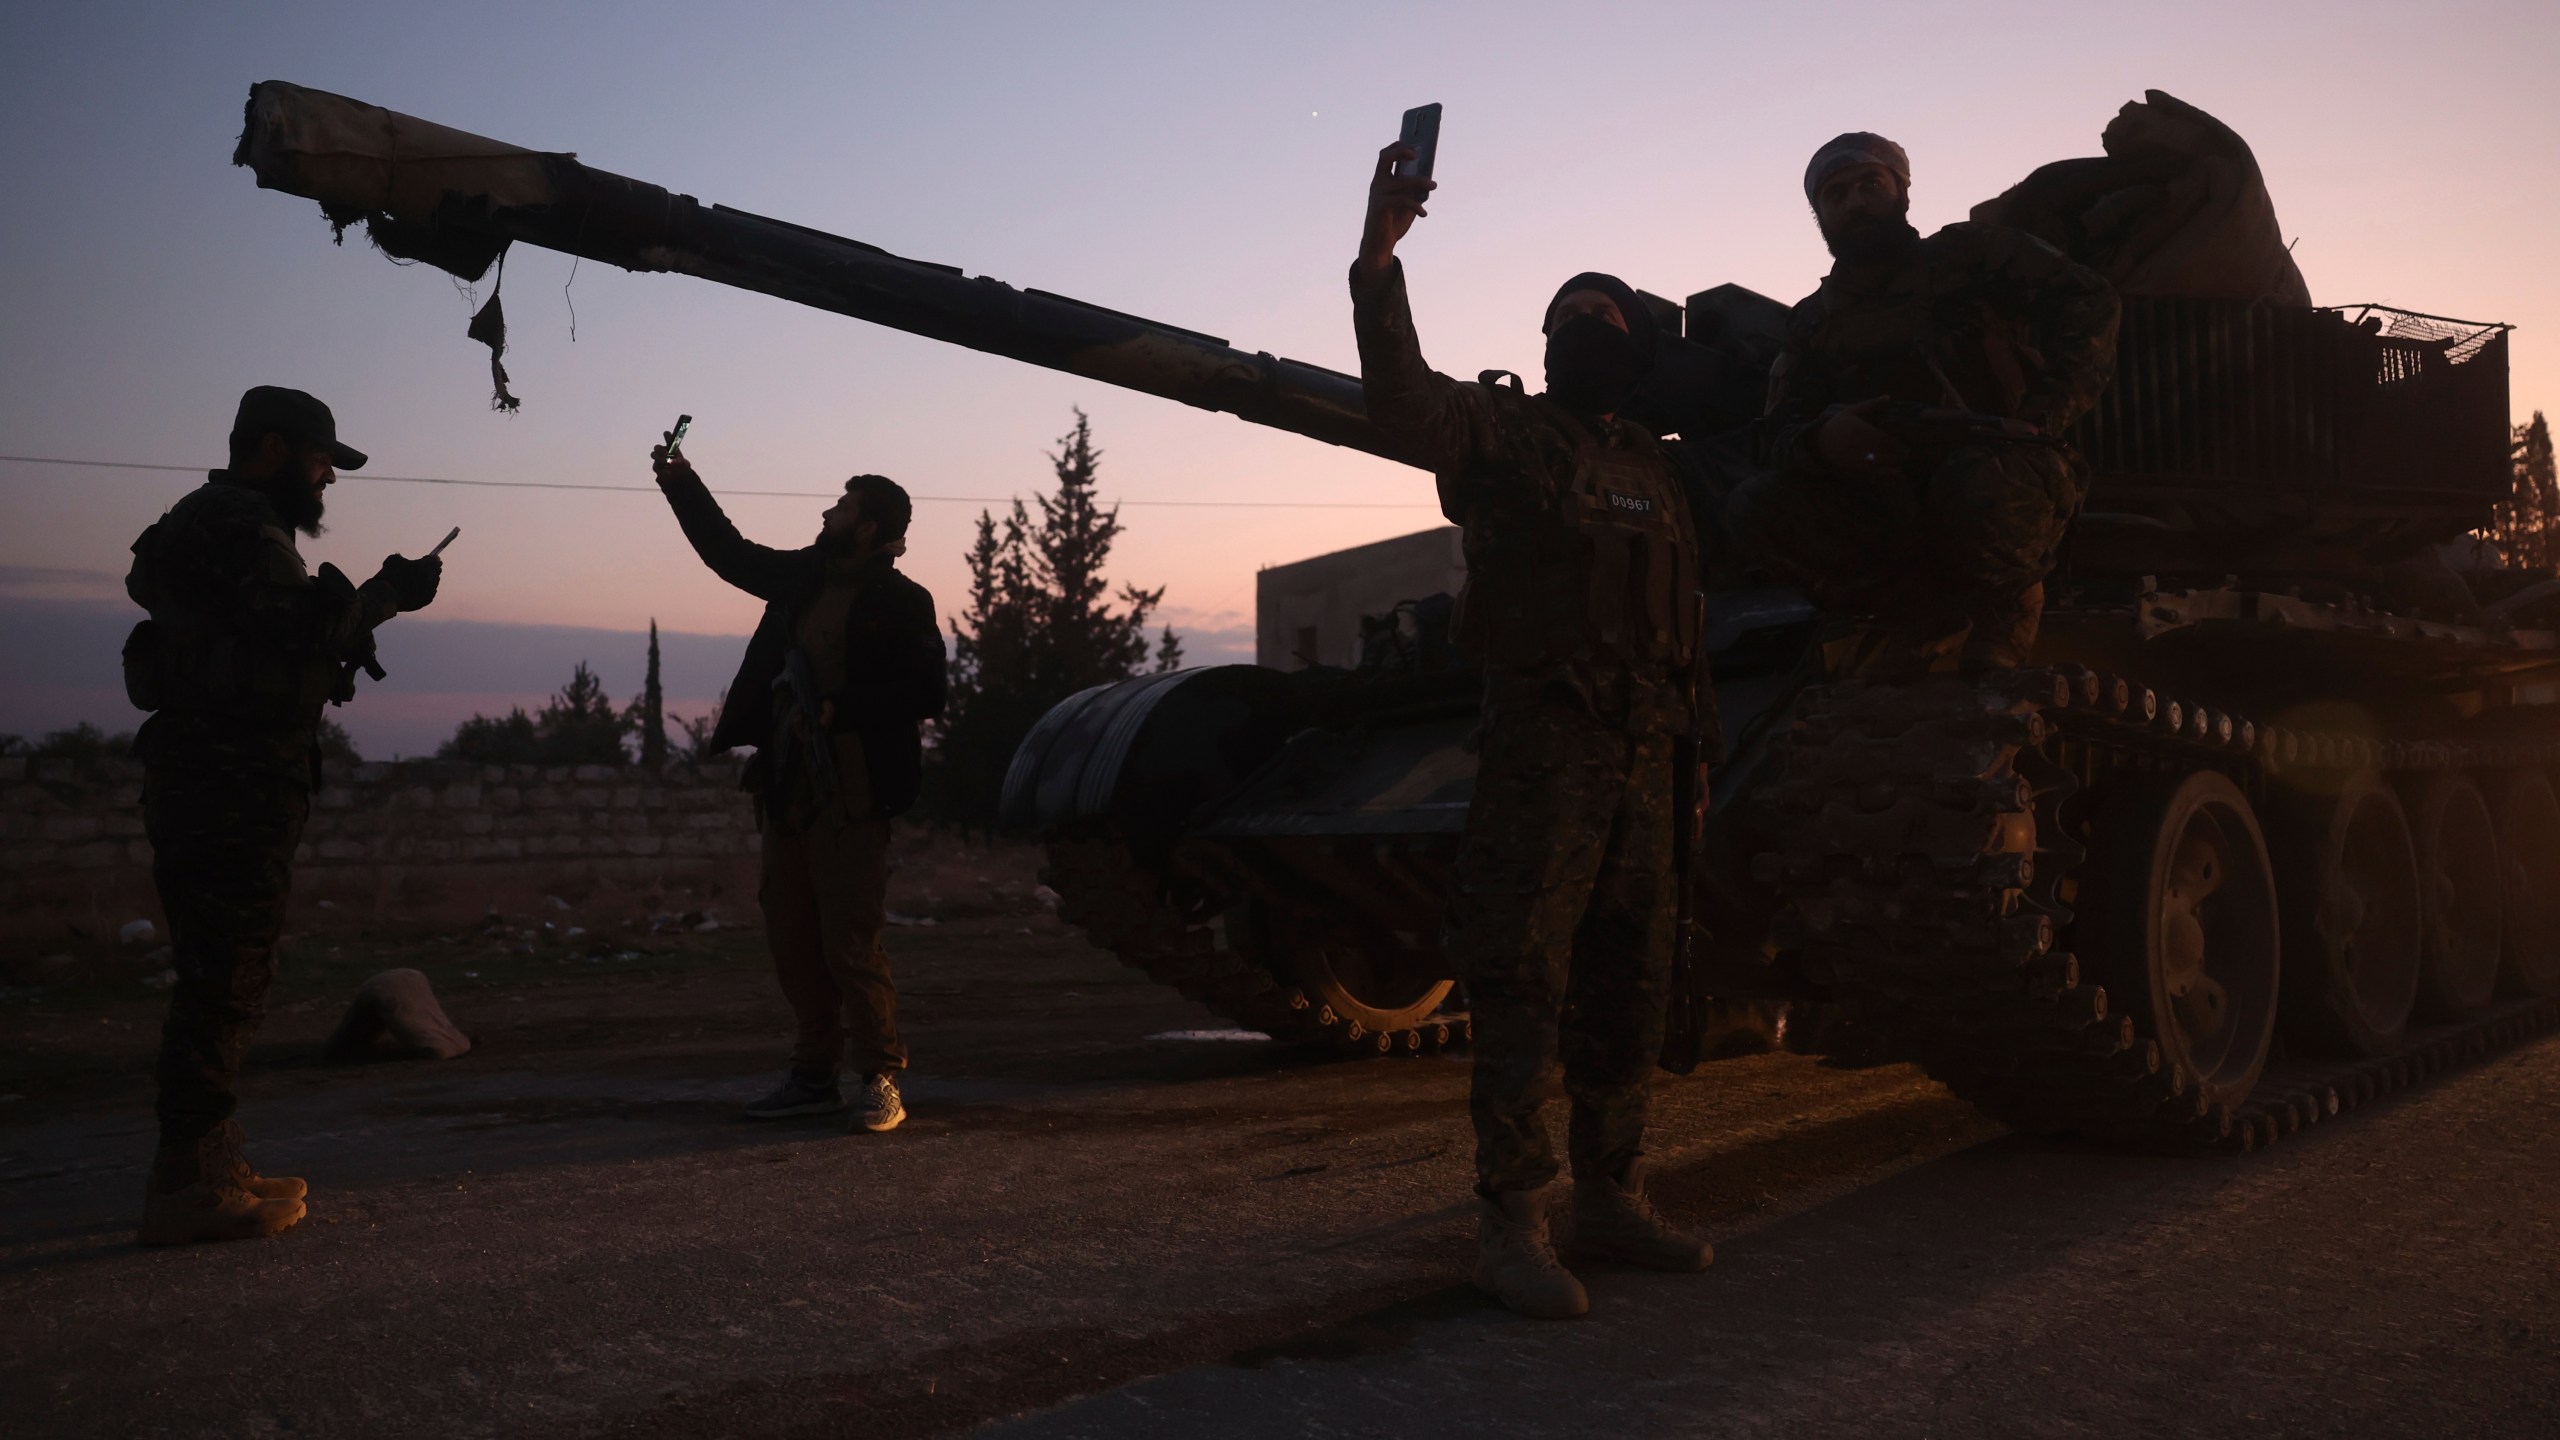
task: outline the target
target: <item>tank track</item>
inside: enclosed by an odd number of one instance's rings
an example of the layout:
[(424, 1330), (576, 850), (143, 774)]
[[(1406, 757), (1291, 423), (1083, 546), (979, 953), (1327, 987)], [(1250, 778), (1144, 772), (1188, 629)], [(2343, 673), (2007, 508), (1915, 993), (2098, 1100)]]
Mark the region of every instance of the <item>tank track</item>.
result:
[(1431, 1023), (1388, 1031), (1371, 1031), (1341, 1016), (1227, 946), (1215, 917), (1190, 917), (1172, 900), (1162, 879), (1122, 843), (1106, 837), (1053, 840), (1042, 880), (1060, 895), (1059, 916), (1136, 969), (1246, 1029), (1259, 1031), (1279, 1040), (1366, 1055), (1426, 1055), (1471, 1039), (1471, 1024), (1465, 1016), (1434, 1017)]
[(1799, 951), (1809, 978), (1834, 993), (1857, 1048), (1911, 1060), (1992, 1116), (2026, 1129), (2079, 1131), (2116, 1144), (2253, 1150), (2446, 1067), (2560, 1025), (2560, 998), (2508, 1002), (2457, 1022), (2413, 1032), (2403, 1050), (2375, 1060), (2338, 1063), (2273, 1058), (2247, 1101), (2209, 1107), (2194, 1076), (2164, 1065), (2158, 1044), (2136, 1037), (2130, 1017), (2110, 1015), (2104, 988), (2084, 981), (2076, 957), (2053, 947), (2069, 915), (2063, 883), (2085, 856), (2058, 820), (2085, 771), (2114, 775), (2217, 767), (2255, 796), (2286, 771), (2547, 766), (2560, 759), (2560, 742), (2533, 740), (2376, 741), (2352, 734), (2281, 729), (2159, 695), (2121, 679), (2071, 667), (2023, 671), (1980, 685), (1944, 676), (1898, 686), (1843, 682), (1810, 690), (1777, 748), (1777, 770), (1764, 796), (1778, 844), (1753, 860), (1754, 877), (1780, 893), (1778, 944)]

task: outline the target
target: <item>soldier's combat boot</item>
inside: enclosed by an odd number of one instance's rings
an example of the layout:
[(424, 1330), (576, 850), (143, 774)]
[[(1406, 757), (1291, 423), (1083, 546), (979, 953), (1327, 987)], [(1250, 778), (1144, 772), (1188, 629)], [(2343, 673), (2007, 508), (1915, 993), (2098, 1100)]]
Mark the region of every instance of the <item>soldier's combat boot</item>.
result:
[[(299, 1193), (269, 1197), (251, 1191), (238, 1178), (248, 1170), (239, 1156), (234, 1128), (226, 1124), (198, 1142), (164, 1143), (155, 1157), (137, 1237), (144, 1246), (260, 1238), (281, 1233), (303, 1218), (307, 1208)], [(290, 1185), (300, 1190), (302, 1181), (265, 1181), (268, 1186)]]
[(1657, 1214), (1644, 1194), (1641, 1169), (1631, 1165), (1622, 1176), (1578, 1178), (1574, 1190), (1572, 1250), (1578, 1260), (1606, 1260), (1652, 1270), (1687, 1273), (1706, 1270), (1714, 1259), (1711, 1245), (1670, 1225)]
[(2038, 635), (2045, 593), (2041, 582), (2011, 596), (1985, 597), (1973, 607), (1973, 624), (1957, 660), (1959, 672), (1969, 677), (2017, 669), (2026, 664)]
[(1585, 1315), (1590, 1307), (1585, 1287), (1560, 1263), (1550, 1237), (1546, 1191), (1504, 1191), (1492, 1199), (1479, 1198), (1479, 1252), (1473, 1278), (1475, 1285), (1516, 1313), (1534, 1318), (1561, 1319)]
[(254, 1197), (263, 1200), (304, 1200), (308, 1193), (308, 1184), (299, 1177), (268, 1177), (257, 1174), (241, 1152), (241, 1135), (237, 1119), (225, 1120), (219, 1132), (222, 1147), (227, 1153), (234, 1182)]

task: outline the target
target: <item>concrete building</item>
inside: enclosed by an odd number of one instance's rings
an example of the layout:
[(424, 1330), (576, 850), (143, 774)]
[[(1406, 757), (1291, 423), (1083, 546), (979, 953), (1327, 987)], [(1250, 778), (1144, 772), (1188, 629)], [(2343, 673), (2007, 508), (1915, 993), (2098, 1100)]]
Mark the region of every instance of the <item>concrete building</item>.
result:
[(1359, 618), (1386, 613), (1399, 601), (1458, 591), (1466, 576), (1459, 528), (1446, 526), (1262, 569), (1257, 575), (1257, 664), (1293, 670), (1314, 663), (1347, 667), (1358, 663)]

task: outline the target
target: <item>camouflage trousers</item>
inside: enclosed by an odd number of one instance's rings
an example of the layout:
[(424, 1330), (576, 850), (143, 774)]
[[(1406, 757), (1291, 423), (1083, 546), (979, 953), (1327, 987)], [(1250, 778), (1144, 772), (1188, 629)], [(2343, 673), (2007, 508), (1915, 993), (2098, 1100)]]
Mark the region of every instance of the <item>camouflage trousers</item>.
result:
[(1745, 550), (1786, 581), (1803, 585), (1826, 606), (1885, 616), (1918, 608), (1968, 617), (1985, 609), (1998, 613), (2047, 577), (2085, 490), (2085, 471), (2076, 456), (2043, 446), (1995, 444), (1961, 448), (1909, 475), (1875, 476), (1784, 470), (1761, 474), (1739, 486), (1728, 505), (1728, 524)]
[(1560, 1170), (1541, 1111), (1560, 1081), (1569, 1101), (1568, 1150), (1575, 1175), (1620, 1177), (1641, 1152), (1653, 1068), (1662, 1047), (1672, 972), (1675, 922), (1671, 738), (1603, 727), (1561, 697), (1489, 714), (1447, 922), (1447, 943), (1466, 991), (1473, 1024), (1471, 1107), (1480, 1193), (1539, 1188)]
[(293, 860), (310, 808), (308, 784), (224, 754), (154, 756), (146, 762), (144, 801), (146, 831), (153, 849), (154, 880), (170, 930), (175, 980), (156, 1070), (160, 1127), (163, 1144), (192, 1145), (226, 1126), (236, 1109), (235, 1087), (243, 1059), (263, 1018), (266, 994), (274, 977)]

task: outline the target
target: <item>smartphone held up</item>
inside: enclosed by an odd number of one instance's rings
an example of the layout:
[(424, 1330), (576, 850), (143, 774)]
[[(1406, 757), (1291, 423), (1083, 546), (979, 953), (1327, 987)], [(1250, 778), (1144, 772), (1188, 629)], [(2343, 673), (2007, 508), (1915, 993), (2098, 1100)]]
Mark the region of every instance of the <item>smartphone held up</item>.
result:
[(1403, 115), (1400, 143), (1414, 151), (1414, 158), (1397, 162), (1393, 173), (1400, 177), (1432, 179), (1441, 122), (1442, 104), (1435, 102), (1406, 110)]

